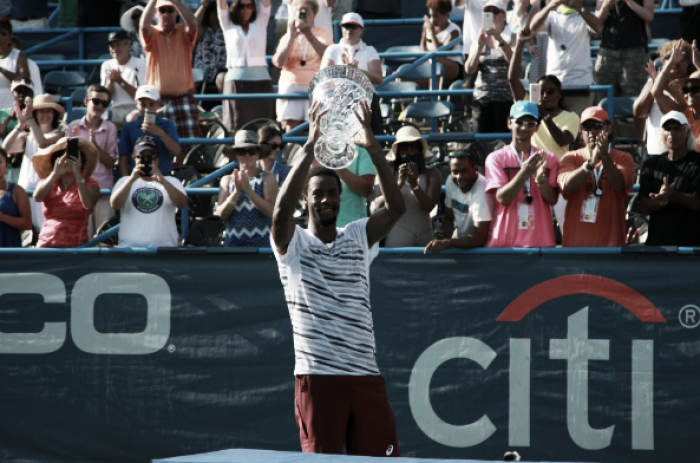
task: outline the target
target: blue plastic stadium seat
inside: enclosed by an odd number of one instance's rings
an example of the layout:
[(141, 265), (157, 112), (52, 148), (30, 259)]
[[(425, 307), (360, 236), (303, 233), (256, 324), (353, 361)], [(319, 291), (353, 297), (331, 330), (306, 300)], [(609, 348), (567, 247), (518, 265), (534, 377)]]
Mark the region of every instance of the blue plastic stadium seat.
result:
[(59, 94), (59, 93), (63, 96), (70, 97), (73, 91), (80, 87), (84, 87), (86, 83), (86, 76), (84, 72), (76, 71), (52, 71), (47, 74), (44, 79), (44, 90), (46, 93)]
[(438, 101), (434, 102), (419, 102), (410, 104), (406, 110), (406, 118), (426, 118), (430, 119), (435, 118), (442, 118), (449, 117), (453, 111), (453, 106), (450, 102), (444, 101)]
[(79, 106), (84, 106), (84, 102), (86, 95), (86, 91), (88, 90), (84, 87), (81, 87), (72, 92), (71, 97), (72, 103), (74, 107)]
[[(431, 76), (431, 64), (426, 62), (421, 64), (410, 70), (405, 74), (400, 77), (403, 79), (417, 80), (424, 79), (429, 79)], [(436, 75), (439, 79), (444, 76), (444, 68), (441, 63), (436, 63)], [(407, 67), (412, 65), (410, 64), (404, 64), (399, 67), (397, 71), (398, 72)]]
[[(400, 82), (392, 81), (385, 84), (380, 85), (376, 87), (376, 91), (406, 92), (412, 92), (418, 90), (418, 84), (415, 82)], [(390, 101), (392, 104), (397, 103), (406, 103), (410, 102), (415, 101), (415, 97), (411, 96), (406, 98), (391, 98)], [(383, 102), (385, 98), (381, 98), (379, 102)]]

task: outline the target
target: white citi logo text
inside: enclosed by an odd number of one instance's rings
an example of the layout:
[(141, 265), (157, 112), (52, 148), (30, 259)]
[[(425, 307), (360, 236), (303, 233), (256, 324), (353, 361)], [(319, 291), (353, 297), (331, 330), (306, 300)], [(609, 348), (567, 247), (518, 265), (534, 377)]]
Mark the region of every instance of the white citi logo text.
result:
[[(144, 355), (159, 351), (167, 343), (170, 333), (171, 294), (168, 284), (158, 275), (140, 273), (94, 273), (83, 276), (75, 283), (71, 295), (70, 331), (74, 343), (82, 351), (93, 354), (111, 354)], [(147, 319), (145, 331), (138, 333), (99, 333), (94, 326), (94, 305), (97, 298), (104, 294), (139, 294), (147, 300)], [(0, 354), (45, 354), (57, 351), (64, 345), (67, 335), (67, 327), (65, 322), (46, 322), (42, 331), (38, 333), (0, 333)], [(7, 294), (40, 294), (46, 303), (66, 303), (66, 289), (62, 280), (55, 275), (39, 273), (25, 273), (23, 274), (0, 274), (0, 296)]]
[[(475, 446), (485, 441), (495, 432), (496, 428), (486, 414), (474, 423), (459, 426), (446, 423), (435, 412), (431, 405), (429, 393), (431, 379), (436, 370), (448, 360), (460, 358), (470, 359), (486, 369), (498, 354), (482, 341), (469, 337), (455, 337), (438, 341), (421, 354), (413, 368), (409, 384), (409, 402), (414, 419), (421, 430), (434, 441), (447, 446), (459, 448)], [(550, 339), (549, 359), (567, 360), (567, 426), (571, 439), (581, 448), (589, 450), (603, 449), (610, 445), (615, 425), (602, 429), (590, 428), (588, 417), (588, 362), (609, 360), (609, 340), (588, 340), (588, 307), (568, 317), (568, 339)], [(632, 340), (632, 380), (631, 417), (632, 437), (631, 448), (637, 450), (654, 450), (653, 413), (653, 340)], [(509, 394), (509, 446), (530, 447), (530, 383), (531, 339), (510, 339)]]

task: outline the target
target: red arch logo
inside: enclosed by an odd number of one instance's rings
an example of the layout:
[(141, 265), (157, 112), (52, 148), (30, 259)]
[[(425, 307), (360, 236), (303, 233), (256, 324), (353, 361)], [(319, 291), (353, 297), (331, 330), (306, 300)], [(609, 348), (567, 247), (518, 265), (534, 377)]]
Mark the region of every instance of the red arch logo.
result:
[(543, 282), (528, 290), (510, 303), (497, 319), (497, 321), (519, 321), (540, 305), (551, 300), (567, 295), (584, 294), (606, 298), (624, 307), (631, 312), (644, 323), (663, 323), (667, 321), (660, 311), (643, 295), (622, 283), (601, 276), (585, 275), (569, 275), (556, 278)]

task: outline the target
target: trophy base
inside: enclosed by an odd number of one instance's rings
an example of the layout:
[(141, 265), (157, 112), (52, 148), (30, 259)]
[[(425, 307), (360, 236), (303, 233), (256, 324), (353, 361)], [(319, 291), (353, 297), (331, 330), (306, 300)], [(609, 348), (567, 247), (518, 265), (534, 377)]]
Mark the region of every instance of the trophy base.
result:
[(351, 141), (347, 144), (344, 152), (336, 154), (332, 151), (328, 149), (326, 137), (325, 136), (321, 136), (314, 146), (314, 154), (317, 161), (324, 166), (336, 170), (346, 168), (352, 163), (357, 155), (356, 145)]

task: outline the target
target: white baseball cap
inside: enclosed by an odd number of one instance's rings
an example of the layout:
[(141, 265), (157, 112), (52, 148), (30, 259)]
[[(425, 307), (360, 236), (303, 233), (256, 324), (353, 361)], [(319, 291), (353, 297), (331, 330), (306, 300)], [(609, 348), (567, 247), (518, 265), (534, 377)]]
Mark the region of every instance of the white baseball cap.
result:
[(670, 111), (664, 115), (661, 119), (660, 124), (661, 128), (668, 121), (673, 120), (683, 125), (690, 125), (686, 117), (683, 113), (676, 111)]
[(161, 98), (160, 94), (156, 87), (151, 85), (142, 85), (136, 90), (135, 99), (146, 98), (156, 101), (160, 100)]
[(482, 11), (486, 9), (488, 7), (495, 7), (504, 12), (506, 12), (506, 7), (503, 1), (501, 0), (488, 0), (487, 2), (482, 9)]
[(355, 24), (360, 26), (364, 29), (364, 22), (362, 18), (359, 14), (351, 12), (343, 15), (340, 24), (341, 26), (345, 24)]
[(23, 86), (28, 88), (34, 91), (34, 86), (31, 80), (30, 79), (20, 78), (22, 79), (13, 80), (11, 86), (11, 91), (12, 91), (19, 87)]

